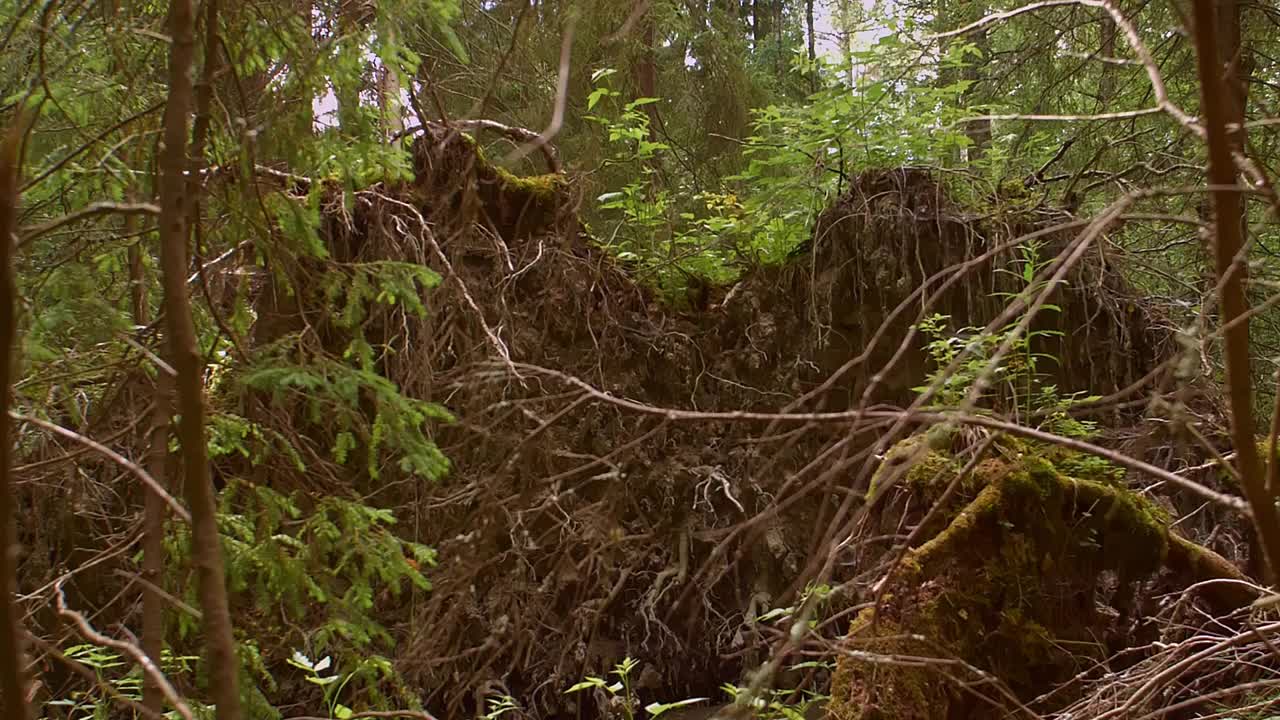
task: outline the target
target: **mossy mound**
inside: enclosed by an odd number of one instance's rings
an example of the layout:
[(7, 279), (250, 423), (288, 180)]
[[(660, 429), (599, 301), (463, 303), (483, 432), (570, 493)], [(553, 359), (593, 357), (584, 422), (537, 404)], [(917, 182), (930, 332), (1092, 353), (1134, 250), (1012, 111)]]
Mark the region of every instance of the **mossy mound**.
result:
[(569, 192), (570, 184), (566, 175), (557, 172), (528, 176), (517, 175), (488, 160), (474, 138), (454, 127), (445, 125), (432, 125), (414, 142), (413, 153), (415, 177), (413, 188), (420, 204), (435, 207), (434, 219), (448, 218), (452, 230), (467, 230), (476, 225), (491, 230), (508, 244), (550, 231), (556, 234), (570, 235), (568, 225), (577, 223)]
[[(1106, 464), (1056, 449), (998, 442), (995, 456), (977, 464), (948, 500), (936, 533), (904, 555), (875, 607), (864, 610), (852, 624), (832, 685), (831, 717), (855, 720), (956, 720), (991, 717), (1052, 690), (1051, 707), (1070, 700), (1071, 680), (1110, 656), (1134, 612), (1134, 587), (1166, 566), (1189, 579), (1236, 571), (1214, 554), (1167, 531), (1168, 516), (1151, 501), (1120, 486)], [(905, 473), (901, 491), (931, 506), (958, 475), (960, 464), (943, 452), (932, 450)], [(1209, 598), (1228, 606), (1240, 598)]]

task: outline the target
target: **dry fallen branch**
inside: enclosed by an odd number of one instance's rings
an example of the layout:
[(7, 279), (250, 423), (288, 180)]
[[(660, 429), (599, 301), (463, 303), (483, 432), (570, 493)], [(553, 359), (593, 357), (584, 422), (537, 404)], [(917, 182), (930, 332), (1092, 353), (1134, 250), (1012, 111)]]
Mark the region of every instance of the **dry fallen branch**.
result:
[(153, 492), (164, 500), (177, 516), (185, 522), (191, 522), (190, 513), (149, 474), (145, 469), (107, 447), (89, 438), (61, 426), (33, 417), (12, 412), (8, 414), (15, 420), (31, 424), (86, 446), (111, 460), (137, 477)]
[(552, 119), (544, 131), (532, 140), (526, 143), (507, 156), (503, 162), (508, 165), (516, 162), (545, 145), (559, 133), (563, 123), (568, 97), (571, 62), (571, 53), (577, 16), (571, 13), (568, 17), (563, 36), (560, 56), (556, 98)]
[(61, 579), (55, 586), (56, 607), (60, 616), (71, 621), (80, 633), (88, 642), (115, 650), (128, 656), (160, 690), (166, 699), (184, 720), (192, 720), (192, 714), (190, 709), (159, 668), (141, 649), (131, 643), (113, 639), (97, 632), (80, 613), (67, 607)]
[(635, 412), (662, 417), (671, 421), (735, 422), (756, 421), (795, 423), (861, 422), (867, 420), (892, 420), (941, 424), (950, 423), (983, 427), (1097, 456), (1120, 466), (1172, 484), (1220, 505), (1245, 514), (1249, 512), (1248, 505), (1239, 498), (1224, 494), (1181, 476), (1124, 454), (1095, 444), (988, 416), (959, 412), (918, 410), (914, 411), (874, 409), (807, 413), (781, 413), (742, 411), (708, 412), (659, 407), (617, 397), (596, 388), (583, 380), (551, 369), (515, 362), (515, 367), (528, 372), (555, 378), (579, 388), (597, 399)]
[(124, 203), (100, 201), (92, 203), (76, 211), (37, 225), (21, 228), (19, 246), (24, 246), (41, 236), (62, 227), (88, 218), (106, 214), (125, 215), (140, 215), (159, 216), (159, 207), (150, 203)]

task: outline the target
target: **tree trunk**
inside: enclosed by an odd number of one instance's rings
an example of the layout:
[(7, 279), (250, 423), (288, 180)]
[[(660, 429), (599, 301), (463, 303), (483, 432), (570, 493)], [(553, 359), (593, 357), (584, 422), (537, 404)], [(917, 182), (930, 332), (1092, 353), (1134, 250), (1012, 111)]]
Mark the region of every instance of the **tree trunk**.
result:
[(0, 632), (0, 703), (6, 719), (25, 720), (31, 716), (27, 702), (26, 659), (19, 612), (15, 600), (17, 587), (16, 570), (18, 549), (14, 516), (15, 510), (11, 472), (13, 448), (13, 424), (9, 414), (11, 406), (16, 332), (16, 291), (13, 267), (14, 237), (17, 227), (17, 208), (19, 189), (19, 147), (24, 134), (22, 117), (21, 113), (0, 145), (0, 399), (0, 532)]
[[(657, 97), (657, 74), (655, 58), (655, 27), (651, 16), (646, 16), (643, 20), (643, 26), (642, 47), (639, 59), (635, 68), (635, 77), (637, 89), (640, 97), (652, 98)], [(648, 104), (643, 106), (649, 120), (648, 136), (650, 141), (657, 142), (658, 121), (657, 110), (655, 104)]]
[(202, 371), (203, 363), (198, 345), (186, 283), (188, 229), (185, 173), (188, 168), (187, 147), (187, 117), (192, 105), (193, 88), (190, 76), (195, 52), (193, 0), (171, 0), (169, 21), (171, 37), (169, 72), (169, 96), (164, 115), (163, 146), (159, 160), (161, 213), (159, 223), (165, 309), (170, 354), (177, 376), (175, 382), (186, 496), (192, 518), (192, 555), (197, 572), (208, 663), (209, 684), (219, 720), (241, 720), (238, 686), (239, 665), (236, 656), (216, 514), (216, 504), (206, 457)]
[(1110, 14), (1104, 12), (1101, 17), (1099, 54), (1103, 60), (1101, 67), (1098, 96), (1099, 102), (1099, 112), (1109, 112), (1115, 97), (1115, 88), (1116, 70), (1110, 61), (1116, 57), (1116, 40), (1118, 28)]
[[(807, 33), (807, 53), (808, 59), (811, 65), (816, 63), (816, 30), (814, 6), (814, 0), (805, 0), (806, 23)], [(816, 68), (811, 70), (810, 79), (811, 92), (818, 90), (818, 74)]]
[(761, 0), (752, 0), (751, 6), (752, 22), (751, 28), (752, 32), (753, 50), (758, 52), (760, 48), (762, 38), (761, 11)]
[[(972, 34), (972, 41), (982, 53), (981, 59), (963, 67), (962, 78), (973, 83), (964, 95), (966, 102), (980, 100), (980, 90), (983, 77), (984, 64), (989, 61), (991, 47), (987, 29), (983, 27)], [(990, 145), (992, 137), (992, 124), (990, 120), (979, 120), (967, 124), (965, 132), (973, 144), (967, 149), (967, 161), (972, 162), (980, 159)]]
[[(143, 587), (141, 634), (141, 648), (158, 666), (161, 661), (164, 643), (166, 602), (159, 591), (162, 587), (164, 562), (163, 532), (167, 511), (164, 499), (148, 489), (144, 489), (144, 508), (142, 577), (148, 584)], [(154, 408), (149, 432), (150, 440), (146, 464), (147, 472), (160, 483), (165, 484), (168, 432), (172, 378), (160, 369), (153, 398)], [(129, 248), (132, 313), (135, 325), (146, 326), (152, 322), (147, 297), (142, 247), (140, 241)], [(142, 705), (159, 713), (163, 709), (164, 696), (149, 674), (144, 677)], [(125, 216), (125, 236), (132, 236), (136, 230), (134, 216)]]
[(1226, 370), (1226, 386), (1231, 412), (1232, 437), (1242, 484), (1272, 577), (1280, 560), (1280, 519), (1266, 484), (1255, 440), (1254, 431), (1249, 322), (1236, 322), (1249, 311), (1246, 294), (1247, 262), (1235, 263), (1243, 244), (1241, 226), (1243, 213), (1241, 193), (1235, 187), (1236, 173), (1227, 126), (1232, 110), (1221, 80), (1214, 0), (1194, 0), (1195, 32), (1202, 101), (1201, 105), (1209, 150), (1209, 183), (1217, 188), (1212, 191), (1215, 226), (1215, 251), (1221, 319), (1224, 329), (1224, 355)]
[(1228, 113), (1226, 119), (1228, 141), (1233, 152), (1244, 152), (1245, 132), (1242, 126), (1244, 121), (1248, 94), (1248, 74), (1249, 64), (1242, 43), (1242, 32), (1241, 9), (1238, 0), (1216, 0), (1218, 55), (1224, 74), (1225, 97)]

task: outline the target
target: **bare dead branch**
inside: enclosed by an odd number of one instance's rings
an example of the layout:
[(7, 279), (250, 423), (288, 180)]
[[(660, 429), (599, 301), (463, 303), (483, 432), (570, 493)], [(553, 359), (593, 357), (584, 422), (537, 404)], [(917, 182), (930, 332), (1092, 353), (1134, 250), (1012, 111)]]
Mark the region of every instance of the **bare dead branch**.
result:
[(145, 469), (111, 449), (94, 440), (59, 425), (37, 418), (10, 411), (8, 414), (11, 418), (20, 422), (26, 422), (86, 446), (104, 456), (136, 476), (145, 484), (150, 491), (160, 496), (174, 513), (185, 522), (191, 523), (191, 514), (151, 476)]
[(96, 631), (80, 613), (67, 607), (65, 596), (62, 589), (62, 579), (55, 586), (56, 607), (60, 616), (71, 621), (80, 633), (88, 642), (115, 650), (129, 657), (160, 690), (166, 699), (184, 720), (192, 720), (191, 710), (151, 658), (134, 644), (108, 637)]
[(560, 57), (556, 99), (552, 118), (546, 129), (536, 138), (518, 148), (504, 159), (504, 164), (510, 164), (518, 161), (548, 142), (558, 134), (563, 124), (568, 95), (572, 45), (577, 16), (572, 13), (568, 16), (563, 36)]

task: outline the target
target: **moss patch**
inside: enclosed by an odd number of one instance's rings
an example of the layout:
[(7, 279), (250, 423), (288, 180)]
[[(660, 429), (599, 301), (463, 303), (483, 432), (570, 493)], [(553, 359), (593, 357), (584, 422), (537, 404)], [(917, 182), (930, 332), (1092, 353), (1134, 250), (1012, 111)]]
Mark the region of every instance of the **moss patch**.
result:
[[(865, 611), (855, 620), (846, 638), (852, 652), (841, 659), (833, 682), (831, 716), (856, 720), (955, 720), (994, 717), (1011, 701), (1000, 690), (1028, 699), (1069, 680), (1089, 662), (1103, 659), (1107, 652), (1102, 642), (1116, 616), (1124, 617), (1133, 583), (1152, 575), (1164, 565), (1174, 542), (1177, 556), (1195, 563), (1184, 539), (1169, 536), (1166, 515), (1150, 501), (1119, 486), (1109, 468), (1065, 451), (1009, 443), (998, 456), (978, 464), (969, 487), (941, 527), (927, 542), (909, 551), (878, 608)], [(941, 453), (929, 453), (925, 470), (910, 469), (906, 486), (928, 498), (954, 460)], [(1103, 573), (1114, 573), (1116, 590), (1100, 589)], [(1116, 606), (1118, 612), (1099, 612), (1099, 599)], [(1089, 477), (1073, 475), (1084, 468)]]

